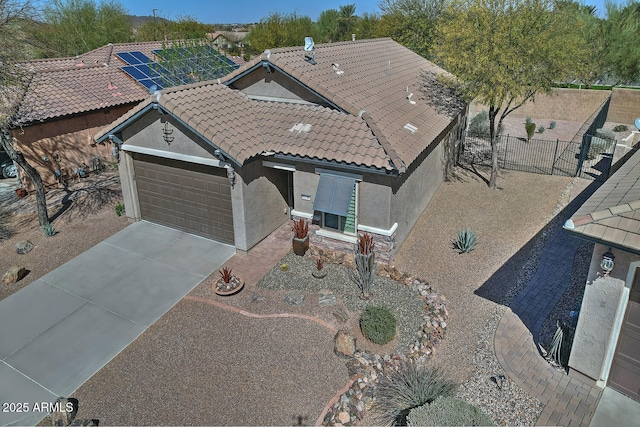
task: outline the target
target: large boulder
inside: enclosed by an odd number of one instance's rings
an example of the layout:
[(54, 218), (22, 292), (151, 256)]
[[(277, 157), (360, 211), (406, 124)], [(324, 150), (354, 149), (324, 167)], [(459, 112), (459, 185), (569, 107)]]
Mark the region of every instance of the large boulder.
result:
[(334, 339), (334, 353), (339, 356), (344, 357), (352, 357), (356, 350), (356, 338), (345, 331), (340, 329), (337, 333)]
[(31, 251), (34, 247), (33, 243), (28, 240), (17, 242), (14, 247), (17, 254), (25, 254)]
[(21, 279), (26, 276), (27, 272), (26, 268), (15, 265), (10, 267), (6, 273), (2, 276), (2, 281), (5, 285), (9, 285), (14, 284)]

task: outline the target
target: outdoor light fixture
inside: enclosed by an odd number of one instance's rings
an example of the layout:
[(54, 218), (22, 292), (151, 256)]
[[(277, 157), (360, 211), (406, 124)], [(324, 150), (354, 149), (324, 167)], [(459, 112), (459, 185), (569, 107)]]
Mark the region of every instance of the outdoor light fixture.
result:
[(615, 257), (613, 253), (611, 252), (611, 248), (609, 248), (609, 249), (603, 256), (603, 258), (600, 264), (601, 267), (603, 271), (604, 276), (608, 276), (611, 271), (613, 270), (614, 266), (614, 261)]
[(227, 176), (229, 180), (231, 187), (233, 188), (236, 180), (234, 168), (229, 165), (226, 165), (225, 167), (227, 171)]

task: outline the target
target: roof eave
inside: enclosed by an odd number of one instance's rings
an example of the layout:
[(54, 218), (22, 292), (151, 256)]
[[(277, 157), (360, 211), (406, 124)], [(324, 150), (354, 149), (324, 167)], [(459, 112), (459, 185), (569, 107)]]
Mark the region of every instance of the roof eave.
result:
[(370, 173), (387, 176), (392, 176), (396, 177), (400, 175), (399, 171), (396, 169), (386, 169), (373, 166), (351, 164), (334, 160), (318, 159), (298, 155), (286, 154), (279, 154), (281, 153), (272, 155), (271, 157), (282, 160), (294, 161), (327, 167), (328, 166), (361, 173), (365, 172)]
[(632, 254), (640, 256), (640, 249), (634, 248), (627, 246), (623, 245), (619, 243), (609, 241), (593, 236), (585, 234), (575, 229), (573, 229), (565, 223), (562, 228), (573, 236), (580, 239), (591, 242), (618, 249)]

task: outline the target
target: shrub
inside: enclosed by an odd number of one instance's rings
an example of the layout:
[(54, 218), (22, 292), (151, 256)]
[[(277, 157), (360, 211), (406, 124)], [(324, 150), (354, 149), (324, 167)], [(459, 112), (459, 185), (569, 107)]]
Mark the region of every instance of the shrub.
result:
[[(453, 397), (456, 387), (455, 383), (447, 378), (439, 369), (427, 366), (418, 368), (413, 361), (402, 365), (398, 370), (380, 376), (376, 391), (376, 397), (377, 403), (374, 409), (387, 424), (406, 425), (406, 418), (412, 409), (431, 403), (440, 397)], [(436, 424), (422, 424), (426, 425), (438, 425)]]
[(544, 125), (540, 125), (538, 128), (538, 133), (543, 133), (545, 131), (545, 127)]
[(556, 122), (555, 121), (551, 121), (549, 124), (549, 129), (555, 129), (556, 125)]
[(117, 216), (121, 216), (123, 215), (125, 211), (125, 207), (124, 204), (120, 203), (117, 203), (115, 206), (115, 211)]
[(386, 306), (368, 306), (362, 313), (360, 319), (360, 327), (364, 337), (377, 344), (384, 345), (391, 341), (394, 337), (396, 333), (396, 318)]
[(462, 400), (451, 397), (439, 397), (429, 404), (414, 408), (409, 413), (407, 417), (407, 426), (495, 426), (493, 420), (485, 414), (478, 408)]
[(461, 230), (458, 234), (458, 238), (452, 242), (454, 249), (458, 250), (460, 254), (464, 253), (468, 253), (474, 249), (478, 242), (475, 233), (468, 228), (464, 230)]
[(619, 124), (621, 125), (616, 125), (613, 129), (614, 132), (624, 132), (628, 130), (628, 126), (623, 124)]
[(607, 152), (610, 148), (613, 143), (613, 141), (608, 140), (593, 136), (591, 139), (586, 157), (587, 160), (591, 160), (596, 159), (599, 154), (603, 152)]
[(44, 234), (48, 237), (50, 237), (55, 235), (59, 232), (50, 224), (49, 224), (45, 226), (44, 225), (43, 230)]
[(527, 122), (529, 123), (525, 123), (525, 128), (527, 135), (527, 140), (530, 140), (533, 136), (535, 132), (536, 127), (535, 123), (531, 122)]
[[(468, 136), (473, 137), (486, 137), (490, 136), (489, 121), (489, 116), (487, 111), (482, 111), (472, 118), (469, 124), (468, 131)], [(502, 133), (504, 127), (501, 125), (497, 131), (498, 136)]]
[(532, 121), (531, 117), (527, 117), (525, 121), (525, 125), (526, 124), (532, 123)]
[(595, 131), (595, 136), (602, 139), (610, 141), (614, 141), (616, 140), (616, 136), (614, 132), (610, 130), (600, 128)]

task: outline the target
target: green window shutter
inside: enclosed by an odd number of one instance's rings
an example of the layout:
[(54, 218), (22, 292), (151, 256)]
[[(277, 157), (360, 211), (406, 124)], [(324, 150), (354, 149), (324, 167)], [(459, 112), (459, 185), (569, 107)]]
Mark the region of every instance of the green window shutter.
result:
[(344, 231), (346, 232), (355, 233), (355, 204), (356, 192), (354, 187), (351, 198), (348, 210), (348, 215), (344, 224)]

